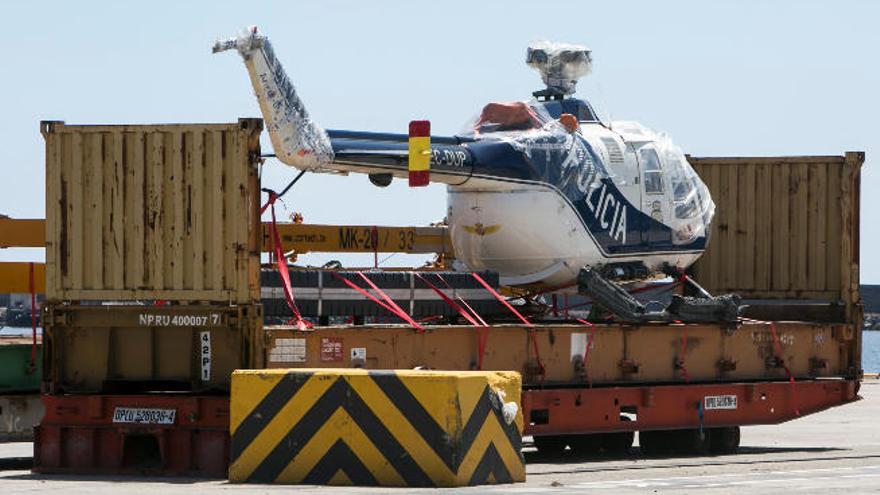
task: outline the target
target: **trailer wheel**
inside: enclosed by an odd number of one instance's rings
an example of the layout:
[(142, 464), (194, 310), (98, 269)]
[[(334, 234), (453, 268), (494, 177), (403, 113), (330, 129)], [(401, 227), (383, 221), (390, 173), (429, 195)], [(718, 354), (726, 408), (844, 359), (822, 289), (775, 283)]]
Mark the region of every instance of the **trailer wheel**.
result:
[(566, 436), (552, 435), (546, 435), (544, 436), (534, 436), (533, 438), (534, 444), (540, 454), (547, 456), (559, 456), (563, 454), (568, 443)]
[(600, 452), (604, 445), (603, 438), (605, 434), (582, 434), (578, 435), (571, 435), (568, 443), (574, 453), (580, 456), (595, 456)]
[[(635, 438), (635, 431), (624, 431), (622, 432), (607, 433), (599, 435), (601, 439), (601, 447), (607, 454), (614, 455), (624, 455), (629, 453)], [(620, 416), (620, 420), (624, 422), (628, 422), (632, 420), (626, 416)]]
[(740, 442), (740, 427), (734, 426), (732, 427), (714, 428), (709, 430), (709, 451), (713, 454), (734, 454), (738, 449)]
[(639, 443), (642, 454), (649, 456), (663, 456), (673, 453), (675, 449), (674, 438), (672, 432), (660, 430), (650, 430), (648, 431), (639, 431)]
[(711, 432), (705, 428), (702, 433), (699, 429), (683, 429), (669, 432), (673, 435), (674, 450), (678, 453), (684, 455), (701, 455), (705, 454), (709, 451)]

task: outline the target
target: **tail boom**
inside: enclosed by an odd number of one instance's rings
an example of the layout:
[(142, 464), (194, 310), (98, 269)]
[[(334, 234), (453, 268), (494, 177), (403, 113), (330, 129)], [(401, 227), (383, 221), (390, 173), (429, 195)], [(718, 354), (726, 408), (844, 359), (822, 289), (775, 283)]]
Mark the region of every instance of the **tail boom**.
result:
[(243, 58), (261, 109), (276, 155), (283, 163), (300, 169), (314, 171), (324, 171), (334, 161), (334, 154), (330, 139), (326, 131), (311, 120), (293, 85), (275, 55), (269, 40), (253, 27), (243, 34), (235, 38), (217, 41), (213, 48), (213, 53), (236, 49)]

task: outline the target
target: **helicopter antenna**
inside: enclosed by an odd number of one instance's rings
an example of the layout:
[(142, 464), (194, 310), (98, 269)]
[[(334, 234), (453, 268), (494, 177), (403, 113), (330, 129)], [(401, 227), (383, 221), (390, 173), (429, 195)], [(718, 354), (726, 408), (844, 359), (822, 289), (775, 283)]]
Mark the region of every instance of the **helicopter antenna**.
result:
[(532, 94), (537, 98), (547, 100), (561, 100), (567, 96), (575, 93), (578, 79), (590, 73), (592, 64), (591, 50), (584, 46), (544, 41), (538, 41), (527, 48), (526, 63), (541, 74), (542, 79), (547, 87)]

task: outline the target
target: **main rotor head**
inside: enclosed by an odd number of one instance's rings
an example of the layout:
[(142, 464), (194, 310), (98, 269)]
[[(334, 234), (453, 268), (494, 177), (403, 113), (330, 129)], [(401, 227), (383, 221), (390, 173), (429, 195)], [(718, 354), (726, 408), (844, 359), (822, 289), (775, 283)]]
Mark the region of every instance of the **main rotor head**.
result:
[(542, 80), (548, 86), (545, 90), (534, 92), (535, 96), (540, 96), (560, 98), (574, 93), (578, 79), (590, 73), (592, 63), (591, 50), (583, 46), (570, 44), (539, 41), (529, 46), (527, 50), (526, 63), (541, 74)]

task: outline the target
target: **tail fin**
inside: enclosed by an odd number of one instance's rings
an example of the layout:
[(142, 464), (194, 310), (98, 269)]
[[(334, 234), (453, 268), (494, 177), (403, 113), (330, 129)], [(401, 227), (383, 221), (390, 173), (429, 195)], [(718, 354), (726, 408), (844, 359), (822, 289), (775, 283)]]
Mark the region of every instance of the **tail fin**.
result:
[(276, 155), (283, 163), (301, 169), (321, 171), (334, 160), (334, 154), (328, 134), (319, 126), (312, 121), (266, 37), (257, 33), (256, 27), (250, 27), (248, 31), (235, 38), (217, 41), (212, 48), (214, 53), (235, 49), (240, 53), (248, 70)]

